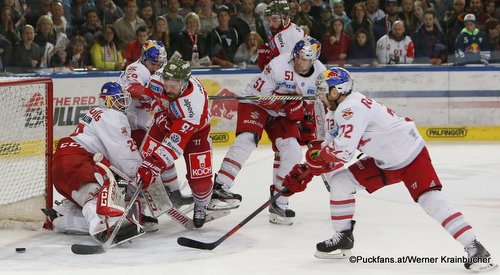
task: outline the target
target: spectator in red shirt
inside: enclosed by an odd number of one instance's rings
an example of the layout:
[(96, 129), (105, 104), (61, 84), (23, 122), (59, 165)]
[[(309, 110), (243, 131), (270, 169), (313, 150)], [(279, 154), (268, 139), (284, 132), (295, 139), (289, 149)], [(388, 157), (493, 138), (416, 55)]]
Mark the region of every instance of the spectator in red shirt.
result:
[(136, 39), (128, 43), (123, 51), (123, 57), (125, 60), (125, 67), (139, 59), (141, 55), (141, 48), (143, 44), (144, 44), (148, 37), (148, 31), (147, 27), (143, 26), (140, 26), (136, 31)]
[(338, 18), (333, 20), (329, 33), (324, 35), (322, 41), (322, 49), (320, 59), (323, 63), (328, 64), (335, 64), (342, 65), (345, 63), (350, 42), (350, 38), (344, 30), (342, 18)]

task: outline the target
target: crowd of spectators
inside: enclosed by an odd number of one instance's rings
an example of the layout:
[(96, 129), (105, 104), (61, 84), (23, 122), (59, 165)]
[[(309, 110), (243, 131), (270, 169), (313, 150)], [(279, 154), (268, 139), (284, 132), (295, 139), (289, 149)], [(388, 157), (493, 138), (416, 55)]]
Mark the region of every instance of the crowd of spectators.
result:
[[(141, 44), (147, 39), (162, 40), (169, 57), (176, 56), (191, 62), (193, 66), (218, 66), (226, 68), (236, 66), (254, 66), (257, 62), (257, 49), (268, 40), (268, 23), (264, 12), (269, 0), (25, 0), (0, 0), (0, 68), (2, 72), (28, 72), (48, 68), (57, 68), (95, 70), (121, 70), (139, 57)], [(439, 65), (443, 64), (500, 63), (500, 0), (294, 0), (289, 0), (291, 21), (322, 43), (321, 61), (328, 64), (363, 66), (410, 63)]]

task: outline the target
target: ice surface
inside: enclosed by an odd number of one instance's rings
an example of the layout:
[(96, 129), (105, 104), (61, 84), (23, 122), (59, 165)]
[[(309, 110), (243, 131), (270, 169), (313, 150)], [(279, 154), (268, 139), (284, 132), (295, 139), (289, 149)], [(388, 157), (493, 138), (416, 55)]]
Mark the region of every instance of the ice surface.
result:
[[(141, 274), (145, 275), (162, 274), (332, 274), (467, 274), (462, 264), (441, 263), (413, 264), (350, 263), (345, 260), (323, 260), (314, 258), (315, 243), (331, 237), (333, 231), (329, 218), (329, 196), (320, 178), (316, 177), (306, 191), (291, 198), (291, 207), (297, 214), (293, 226), (280, 226), (269, 223), (267, 210), (256, 217), (213, 251), (196, 250), (179, 246), (176, 242), (177, 237), (183, 236), (211, 242), (216, 240), (237, 224), (267, 200), (272, 172), (273, 154), (269, 146), (259, 146), (241, 171), (233, 190), (243, 195), (242, 205), (227, 217), (208, 223), (201, 230), (187, 231), (165, 216), (160, 217), (160, 231), (142, 236), (132, 242), (111, 249), (106, 254), (85, 256), (71, 254), (70, 247), (72, 243), (91, 243), (90, 237), (59, 234), (55, 232), (35, 231), (0, 231), (0, 274), (64, 274), (68, 275), (85, 274)], [(402, 184), (389, 186), (370, 195), (363, 191), (356, 195), (357, 207), (355, 217), (357, 224), (354, 232), (355, 244), (353, 255), (367, 258), (379, 257), (417, 256), (421, 257), (464, 256), (463, 247), (453, 239), (413, 201)], [(490, 252), (496, 263), (500, 261), (500, 240), (498, 232), (500, 224), (500, 143), (432, 143), (428, 145), (433, 162), (444, 186), (443, 192), (458, 208), (473, 227), (479, 239)], [(215, 148), (214, 167), (218, 169), (227, 148)], [(186, 174), (183, 162), (178, 162), (179, 178)], [(26, 253), (15, 253), (15, 247), (27, 247)], [(489, 274), (500, 274), (498, 270)]]

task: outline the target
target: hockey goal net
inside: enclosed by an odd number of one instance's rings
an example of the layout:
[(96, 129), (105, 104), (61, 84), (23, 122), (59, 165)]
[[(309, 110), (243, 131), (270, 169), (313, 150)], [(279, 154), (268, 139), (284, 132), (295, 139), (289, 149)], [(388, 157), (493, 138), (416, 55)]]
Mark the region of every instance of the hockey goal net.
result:
[(45, 218), (40, 209), (52, 206), (52, 186), (50, 178), (51, 157), (53, 148), (52, 125), (53, 84), (51, 78), (36, 78), (0, 77), (0, 198), (0, 227), (13, 227), (23, 223), (33, 225), (33, 221), (42, 224)]

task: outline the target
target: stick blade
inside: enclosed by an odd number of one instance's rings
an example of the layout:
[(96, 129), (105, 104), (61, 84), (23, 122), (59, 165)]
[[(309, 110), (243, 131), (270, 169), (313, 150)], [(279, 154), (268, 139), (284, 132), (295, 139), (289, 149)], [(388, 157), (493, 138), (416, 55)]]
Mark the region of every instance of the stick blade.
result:
[(73, 244), (71, 247), (71, 251), (75, 254), (82, 255), (86, 255), (101, 254), (105, 252), (106, 251), (102, 245), (91, 245), (77, 244)]
[(177, 240), (177, 243), (182, 246), (198, 249), (205, 250), (213, 250), (217, 245), (217, 243), (206, 243), (191, 239), (183, 237), (179, 237)]

